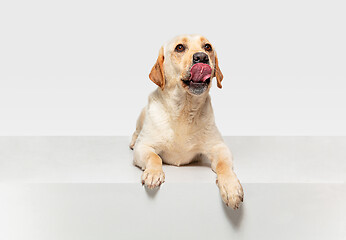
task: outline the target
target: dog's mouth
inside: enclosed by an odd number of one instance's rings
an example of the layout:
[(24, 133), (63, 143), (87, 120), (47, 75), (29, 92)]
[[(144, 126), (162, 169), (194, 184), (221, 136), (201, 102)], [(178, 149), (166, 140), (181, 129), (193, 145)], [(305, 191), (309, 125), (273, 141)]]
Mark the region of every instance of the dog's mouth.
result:
[(200, 63), (195, 63), (191, 68), (189, 72), (189, 76), (184, 80), (182, 80), (183, 84), (188, 88), (189, 92), (196, 95), (200, 95), (201, 94), (207, 90), (210, 83), (212, 69), (211, 68), (208, 64)]

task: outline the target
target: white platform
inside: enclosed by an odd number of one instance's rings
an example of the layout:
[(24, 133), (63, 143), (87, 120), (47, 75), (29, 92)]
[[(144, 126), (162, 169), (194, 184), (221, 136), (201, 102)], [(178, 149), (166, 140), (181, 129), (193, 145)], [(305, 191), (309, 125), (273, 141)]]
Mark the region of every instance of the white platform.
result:
[(128, 147), (129, 137), (0, 137), (0, 239), (70, 240), (75, 239), (213, 239), (318, 239), (346, 239), (346, 137), (224, 137), (235, 157), (235, 169), (244, 187), (245, 195), (243, 207), (236, 211), (226, 208), (222, 202), (215, 181), (215, 174), (211, 171), (208, 162), (180, 167), (164, 166), (166, 181), (158, 191), (148, 191), (140, 185), (141, 171), (132, 165), (132, 154)]

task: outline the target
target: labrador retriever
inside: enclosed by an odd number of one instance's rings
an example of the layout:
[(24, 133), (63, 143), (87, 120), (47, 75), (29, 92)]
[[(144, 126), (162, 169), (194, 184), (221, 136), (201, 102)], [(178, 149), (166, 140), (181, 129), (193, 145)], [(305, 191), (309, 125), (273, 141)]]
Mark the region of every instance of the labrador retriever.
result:
[(211, 87), (211, 81), (215, 76), (218, 88), (222, 88), (221, 83), (223, 76), (220, 70), (216, 53), (213, 46), (205, 37), (197, 35), (183, 35), (175, 38), (163, 45), (160, 50), (157, 60), (148, 77), (159, 87), (149, 96), (148, 104), (142, 111), (137, 121), (137, 125), (129, 147), (134, 150), (134, 164), (144, 170), (142, 177), (142, 184), (149, 188), (159, 187), (165, 181), (165, 175), (162, 169), (162, 163), (165, 163), (178, 166), (190, 163), (197, 156), (202, 154), (210, 160), (212, 169), (217, 175), (216, 182), (219, 188), (221, 196), (227, 206), (237, 209), (243, 200), (243, 189), (236, 175), (233, 170), (232, 155), (229, 149), (224, 142), (215, 124), (209, 91)]

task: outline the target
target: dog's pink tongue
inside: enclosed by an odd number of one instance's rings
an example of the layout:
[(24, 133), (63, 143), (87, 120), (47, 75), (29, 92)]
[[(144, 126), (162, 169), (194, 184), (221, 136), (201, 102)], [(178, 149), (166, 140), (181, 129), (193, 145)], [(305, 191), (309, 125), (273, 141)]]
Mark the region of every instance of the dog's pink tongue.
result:
[(191, 75), (190, 80), (194, 82), (203, 82), (209, 78), (210, 78), (212, 70), (210, 66), (207, 64), (202, 63), (198, 63), (194, 65), (193, 65), (190, 71)]

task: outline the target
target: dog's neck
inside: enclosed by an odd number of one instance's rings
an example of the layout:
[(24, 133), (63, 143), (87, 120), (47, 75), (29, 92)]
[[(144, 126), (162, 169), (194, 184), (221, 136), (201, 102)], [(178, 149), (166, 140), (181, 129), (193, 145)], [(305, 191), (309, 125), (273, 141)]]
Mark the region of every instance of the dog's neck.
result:
[(185, 118), (190, 122), (194, 121), (194, 119), (210, 105), (210, 101), (209, 90), (204, 93), (200, 95), (193, 95), (183, 90), (178, 86), (176, 86), (171, 89), (163, 90), (158, 89), (159, 93), (162, 98), (162, 102), (165, 106), (165, 107), (169, 112), (171, 116), (175, 119)]

